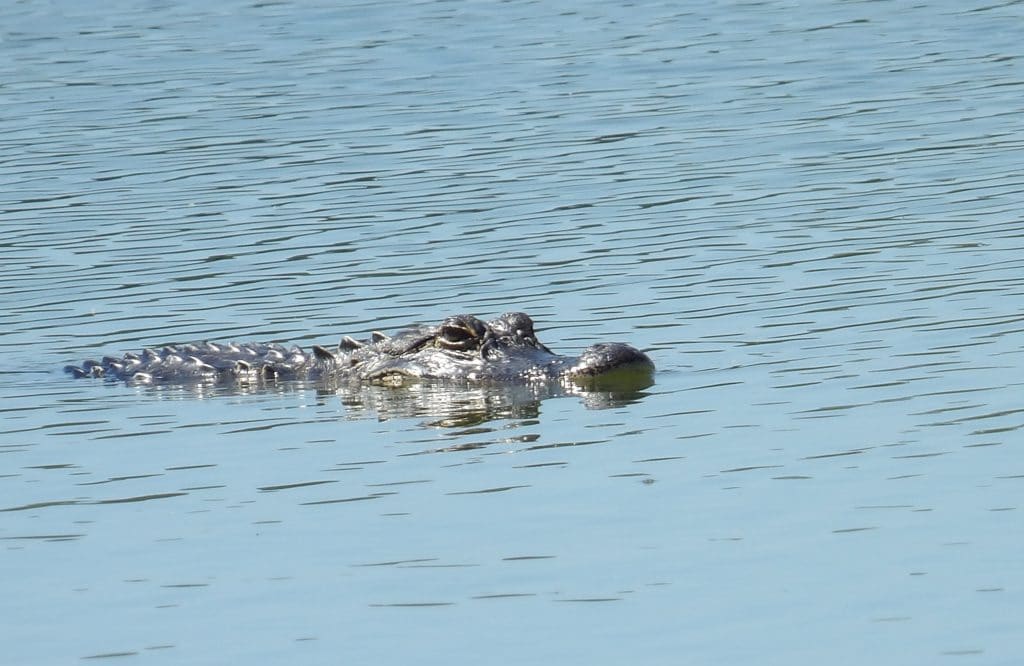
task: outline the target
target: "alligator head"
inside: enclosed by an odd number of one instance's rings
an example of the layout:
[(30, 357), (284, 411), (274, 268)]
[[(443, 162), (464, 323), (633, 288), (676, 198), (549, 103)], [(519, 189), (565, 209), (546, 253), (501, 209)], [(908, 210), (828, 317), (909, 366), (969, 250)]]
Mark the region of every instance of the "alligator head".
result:
[(564, 379), (586, 381), (601, 377), (631, 373), (650, 376), (655, 366), (644, 353), (625, 343), (603, 343), (591, 345), (577, 357), (557, 355), (537, 339), (531, 317), (521, 312), (510, 312), (486, 323), (471, 315), (459, 315), (447, 318), (438, 326), (413, 328), (391, 338), (377, 334), (370, 343), (361, 343), (345, 338), (339, 346), (338, 365), (372, 383), (401, 384), (415, 378), (485, 382), (507, 382)]

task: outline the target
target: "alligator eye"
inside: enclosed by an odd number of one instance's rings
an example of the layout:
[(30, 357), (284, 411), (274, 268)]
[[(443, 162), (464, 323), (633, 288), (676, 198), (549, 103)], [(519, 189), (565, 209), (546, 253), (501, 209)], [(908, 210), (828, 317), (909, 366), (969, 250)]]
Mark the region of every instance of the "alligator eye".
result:
[(455, 341), (468, 339), (474, 336), (474, 332), (466, 328), (455, 326), (444, 326), (441, 331), (441, 335), (447, 339)]
[(477, 347), (488, 332), (487, 326), (478, 319), (470, 315), (457, 315), (446, 319), (438, 328), (435, 337), (435, 346), (445, 349), (466, 351)]
[(461, 350), (468, 349), (476, 345), (478, 338), (477, 332), (471, 328), (455, 325), (444, 325), (440, 330), (437, 339), (438, 345), (446, 349)]

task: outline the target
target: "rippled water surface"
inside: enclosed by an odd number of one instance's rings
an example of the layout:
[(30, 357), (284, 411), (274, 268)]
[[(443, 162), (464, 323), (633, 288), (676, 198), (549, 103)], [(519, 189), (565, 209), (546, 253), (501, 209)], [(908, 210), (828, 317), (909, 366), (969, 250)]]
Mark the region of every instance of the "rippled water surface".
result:
[[(0, 9), (0, 624), (6, 664), (57, 664), (89, 659), (162, 663), (1019, 664), (1024, 657), (1024, 573), (1020, 508), (1024, 494), (1024, 234), (1022, 4), (1014, 2), (408, 3), (82, 2), (6, 2)], [(140, 347), (200, 339), (327, 343), (466, 311), (487, 318), (509, 309), (530, 312), (546, 345), (571, 354), (596, 341), (625, 340), (647, 351), (659, 366), (655, 385), (633, 394), (548, 395), (518, 388), (373, 387), (337, 393), (294, 382), (267, 388), (134, 386), (65, 377), (63, 364)]]

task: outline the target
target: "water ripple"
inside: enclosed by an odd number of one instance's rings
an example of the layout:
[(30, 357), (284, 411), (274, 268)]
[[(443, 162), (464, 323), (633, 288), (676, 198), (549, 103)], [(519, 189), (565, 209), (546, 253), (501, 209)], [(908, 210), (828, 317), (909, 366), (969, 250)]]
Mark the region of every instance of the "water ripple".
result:
[[(1011, 553), (1019, 551), (1022, 335), (1024, 331), (1020, 3), (776, 3), (609, 3), (144, 3), (120, 0), (102, 10), (72, 3), (8, 3), (0, 9), (0, 72), (5, 110), (0, 135), (0, 397), (0, 502), (8, 660), (16, 664), (117, 658), (172, 648), (187, 661), (244, 662), (289, 650), (300, 663), (332, 663), (341, 651), (365, 662), (408, 663), (436, 653), (437, 637), (461, 627), (444, 658), (464, 661), (492, 654), (538, 663), (565, 649), (593, 663), (656, 662), (681, 654), (706, 663), (823, 660), (880, 663), (929, 663), (939, 655), (1011, 660), (1019, 654)], [(632, 395), (526, 395), (510, 391), (359, 388), (335, 393), (299, 383), (267, 389), (138, 387), (68, 380), (58, 368), (86, 357), (199, 338), (321, 343), (465, 312), (486, 316), (513, 309), (531, 312), (546, 343), (567, 355), (598, 339), (631, 341), (656, 359), (656, 384)]]

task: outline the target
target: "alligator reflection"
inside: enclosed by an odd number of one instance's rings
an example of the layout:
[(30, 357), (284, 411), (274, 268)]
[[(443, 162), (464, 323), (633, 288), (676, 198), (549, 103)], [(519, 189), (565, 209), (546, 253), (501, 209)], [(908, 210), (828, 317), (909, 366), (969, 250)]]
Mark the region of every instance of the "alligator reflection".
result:
[(315, 394), (318, 403), (326, 405), (337, 396), (344, 410), (344, 418), (386, 420), (408, 418), (430, 418), (422, 425), (436, 427), (466, 427), (494, 420), (531, 418), (539, 416), (542, 402), (550, 398), (577, 397), (589, 409), (607, 409), (635, 403), (647, 396), (645, 389), (654, 384), (651, 373), (634, 373), (626, 375), (581, 381), (553, 381), (521, 383), (490, 383), (456, 384), (444, 382), (416, 382), (397, 387), (345, 382), (341, 384), (299, 380), (273, 381), (245, 384), (201, 383), (137, 387), (140, 391), (166, 399), (202, 399), (254, 394), (293, 394), (307, 392)]
[(423, 425), (442, 427), (466, 427), (494, 420), (532, 418), (539, 416), (542, 401), (550, 398), (577, 396), (588, 409), (604, 409), (626, 405), (639, 401), (647, 394), (643, 391), (654, 382), (648, 381), (621, 381), (585, 386), (556, 382), (459, 386), (420, 383), (398, 388), (365, 385), (343, 388), (338, 391), (347, 414), (355, 418), (376, 418), (382, 420), (400, 418), (433, 417)]

